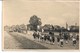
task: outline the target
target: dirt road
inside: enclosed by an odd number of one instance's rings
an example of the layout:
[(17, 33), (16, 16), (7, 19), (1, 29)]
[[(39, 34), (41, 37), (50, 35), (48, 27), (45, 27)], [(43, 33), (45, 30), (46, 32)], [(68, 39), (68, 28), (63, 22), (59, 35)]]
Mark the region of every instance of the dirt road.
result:
[(4, 39), (4, 48), (7, 49), (34, 49), (32, 48), (36, 49), (34, 48), (41, 49), (46, 49), (47, 47), (41, 45), (28, 39), (22, 35), (21, 35), (17, 33), (12, 33), (14, 32), (7, 34), (9, 33), (5, 32)]

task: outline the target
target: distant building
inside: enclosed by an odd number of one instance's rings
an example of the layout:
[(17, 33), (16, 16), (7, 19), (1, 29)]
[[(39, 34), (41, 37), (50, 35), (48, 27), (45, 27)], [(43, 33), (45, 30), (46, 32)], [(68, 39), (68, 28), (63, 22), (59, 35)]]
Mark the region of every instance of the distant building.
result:
[(62, 28), (58, 25), (54, 25), (54, 30), (60, 30)]
[(52, 31), (54, 29), (53, 25), (47, 24), (46, 24), (42, 27), (44, 31)]
[(73, 32), (79, 32), (79, 26), (71, 25), (70, 27), (70, 31)]

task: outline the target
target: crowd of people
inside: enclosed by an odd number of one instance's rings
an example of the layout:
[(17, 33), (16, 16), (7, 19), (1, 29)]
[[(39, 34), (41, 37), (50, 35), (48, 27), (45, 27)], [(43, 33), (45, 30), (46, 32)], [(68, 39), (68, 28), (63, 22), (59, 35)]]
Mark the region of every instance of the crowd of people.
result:
[(70, 41), (72, 41), (72, 45), (75, 46), (79, 39), (79, 35), (75, 33), (72, 33), (72, 35), (69, 34), (69, 32), (59, 32), (59, 34), (57, 35), (53, 34), (56, 32), (51, 32), (51, 31), (47, 33), (36, 31), (38, 32), (34, 31), (33, 36), (34, 40), (36, 40), (44, 42), (49, 42), (51, 44), (55, 44), (55, 40), (56, 41), (58, 42), (56, 43), (62, 47), (64, 46), (64, 41), (67, 45), (69, 42)]

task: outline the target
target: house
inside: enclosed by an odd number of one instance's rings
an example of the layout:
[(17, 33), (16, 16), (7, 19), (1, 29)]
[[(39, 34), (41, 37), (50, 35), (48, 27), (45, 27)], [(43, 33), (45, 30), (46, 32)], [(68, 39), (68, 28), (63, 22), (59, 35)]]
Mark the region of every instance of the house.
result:
[(45, 31), (52, 31), (54, 29), (53, 25), (47, 24), (46, 24), (41, 28)]
[(72, 25), (70, 26), (69, 27), (71, 32), (79, 32), (79, 26)]

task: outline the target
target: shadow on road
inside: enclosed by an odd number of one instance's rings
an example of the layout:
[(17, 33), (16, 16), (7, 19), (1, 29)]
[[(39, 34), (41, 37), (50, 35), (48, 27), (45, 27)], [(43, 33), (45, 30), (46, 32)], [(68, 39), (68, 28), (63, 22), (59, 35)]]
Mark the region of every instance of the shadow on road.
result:
[(23, 36), (19, 34), (9, 33), (12, 37), (15, 37), (13, 38), (21, 44), (19, 47), (21, 48), (19, 49), (49, 49), (46, 47), (41, 45), (30, 40)]

